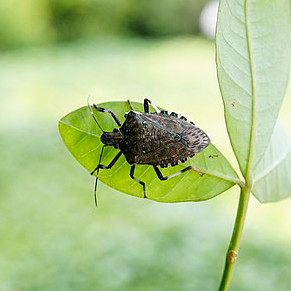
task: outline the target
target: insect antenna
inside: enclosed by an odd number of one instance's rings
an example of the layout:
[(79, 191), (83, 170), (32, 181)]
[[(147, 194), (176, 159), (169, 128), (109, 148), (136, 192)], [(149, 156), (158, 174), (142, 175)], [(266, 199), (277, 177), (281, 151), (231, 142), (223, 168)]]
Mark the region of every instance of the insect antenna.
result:
[(93, 118), (98, 126), (102, 131), (104, 134), (104, 131), (98, 121), (94, 113), (90, 104), (89, 105), (89, 100), (90, 96), (88, 96), (87, 104), (91, 114)]
[(101, 163), (101, 159), (103, 154), (103, 152), (105, 145), (104, 145), (101, 150), (100, 156), (99, 159), (98, 165), (95, 169), (91, 174), (93, 175), (93, 174), (96, 170), (96, 176), (94, 190), (94, 199), (95, 205), (97, 208), (98, 203), (97, 202), (97, 187), (99, 176), (99, 171), (101, 167), (100, 168)]

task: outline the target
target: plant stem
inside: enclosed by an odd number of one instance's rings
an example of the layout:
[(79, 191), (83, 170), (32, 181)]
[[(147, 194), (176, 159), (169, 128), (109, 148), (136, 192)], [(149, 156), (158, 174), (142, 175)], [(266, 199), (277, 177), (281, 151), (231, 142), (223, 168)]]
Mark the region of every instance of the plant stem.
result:
[(241, 188), (240, 196), (237, 213), (234, 227), (231, 240), (229, 246), (226, 256), (225, 266), (222, 278), (219, 289), (219, 291), (227, 291), (229, 286), (231, 277), (234, 267), (236, 261), (238, 256), (238, 252), (241, 240), (242, 232), (246, 216), (248, 205), (251, 189), (245, 186)]

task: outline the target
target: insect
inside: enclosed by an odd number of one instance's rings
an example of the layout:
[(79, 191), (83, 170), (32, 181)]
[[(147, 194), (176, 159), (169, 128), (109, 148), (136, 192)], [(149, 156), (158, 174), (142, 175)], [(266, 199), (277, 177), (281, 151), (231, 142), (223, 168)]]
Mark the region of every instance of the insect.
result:
[[(192, 122), (188, 122), (186, 118), (173, 112), (169, 113), (164, 110), (160, 111), (157, 107), (153, 105), (149, 99), (144, 99), (144, 112), (135, 112), (129, 100), (128, 102), (131, 109), (125, 116), (125, 120), (123, 125), (113, 111), (98, 106), (94, 104), (92, 105), (97, 111), (111, 114), (111, 115), (118, 127), (109, 132), (104, 131), (100, 125), (90, 105), (88, 104), (91, 114), (98, 126), (102, 130), (101, 141), (103, 144), (100, 155), (98, 165), (91, 173), (92, 176), (96, 171), (95, 190), (95, 203), (97, 206), (97, 200), (96, 196), (97, 184), (100, 169), (111, 169), (123, 153), (126, 159), (131, 166), (129, 174), (131, 178), (142, 186), (144, 198), (146, 198), (146, 190), (145, 183), (134, 176), (136, 165), (152, 165), (154, 170), (161, 181), (164, 181), (193, 169), (191, 166), (186, 167), (180, 171), (164, 177), (158, 166), (162, 168), (173, 166), (184, 162), (189, 158), (206, 148), (210, 142), (209, 136)], [(111, 146), (120, 150), (110, 163), (106, 166), (101, 163), (103, 151), (106, 146)], [(149, 112), (149, 104), (151, 104), (156, 112)]]

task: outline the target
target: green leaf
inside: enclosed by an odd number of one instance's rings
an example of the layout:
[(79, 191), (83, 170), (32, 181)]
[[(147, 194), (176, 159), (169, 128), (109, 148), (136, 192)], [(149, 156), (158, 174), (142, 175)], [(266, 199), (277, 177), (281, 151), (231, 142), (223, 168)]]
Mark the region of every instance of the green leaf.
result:
[(280, 200), (285, 198), (291, 196), (291, 143), (288, 135), (279, 124), (275, 128), (275, 129), (268, 147), (263, 157), (257, 167), (255, 173), (254, 185), (252, 191), (256, 198), (261, 202), (271, 202)]
[(223, 97), (226, 123), (233, 149), (238, 160), (241, 171), (244, 176), (251, 177), (256, 166), (262, 157), (269, 143), (288, 82), (290, 55), (290, 31), (291, 27), (290, 18), (290, 1), (282, 0), (220, 0), (216, 39), (217, 69), (220, 88)]
[[(164, 202), (198, 201), (209, 199), (223, 192), (235, 184), (240, 182), (236, 173), (224, 156), (211, 144), (204, 150), (188, 161), (178, 166), (161, 169), (163, 175), (168, 175), (172, 173), (177, 172), (189, 165), (193, 166), (200, 174), (192, 170), (166, 181), (160, 181), (157, 177), (152, 166), (140, 165), (136, 166), (135, 176), (146, 184), (146, 193), (148, 198), (154, 200)], [(100, 139), (101, 131), (94, 121), (89, 111), (88, 107), (82, 107), (70, 113), (60, 120), (59, 125), (59, 130), (63, 140), (68, 149), (79, 162), (90, 172), (97, 166), (102, 146)], [(130, 167), (123, 155), (111, 169), (100, 170), (100, 180), (111, 187), (134, 196), (143, 197), (142, 186), (129, 177)], [(99, 106), (112, 109), (116, 114), (122, 123), (124, 120), (124, 113), (130, 110), (129, 106), (127, 102), (110, 102), (97, 105)], [(117, 126), (110, 114), (95, 111), (94, 112), (99, 122), (104, 130), (110, 131)], [(107, 166), (119, 150), (109, 147), (105, 147), (101, 163)], [(133, 102), (134, 110), (142, 112), (143, 108), (142, 104)]]

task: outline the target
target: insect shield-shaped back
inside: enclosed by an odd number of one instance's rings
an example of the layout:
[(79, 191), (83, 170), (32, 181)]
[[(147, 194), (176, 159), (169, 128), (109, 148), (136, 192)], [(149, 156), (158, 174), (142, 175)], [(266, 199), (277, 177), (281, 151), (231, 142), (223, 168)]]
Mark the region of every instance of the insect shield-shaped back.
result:
[(130, 112), (126, 117), (125, 121), (120, 129), (123, 134), (126, 145), (120, 147), (126, 158), (129, 163), (151, 165), (164, 167), (173, 166), (185, 161), (208, 146), (209, 142), (209, 137), (200, 129), (192, 123), (188, 122), (185, 117), (179, 118), (176, 113), (169, 114), (165, 111), (158, 113), (148, 113)]

